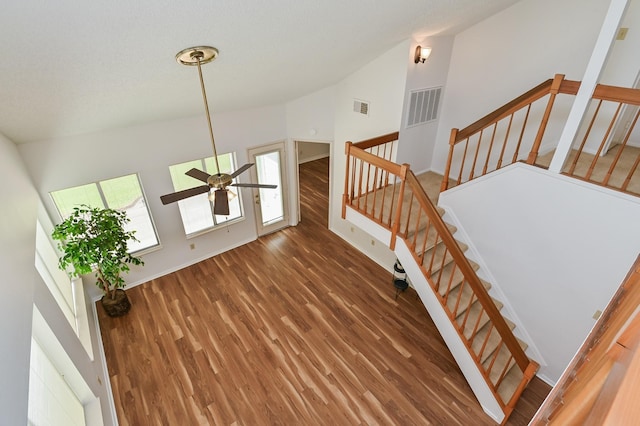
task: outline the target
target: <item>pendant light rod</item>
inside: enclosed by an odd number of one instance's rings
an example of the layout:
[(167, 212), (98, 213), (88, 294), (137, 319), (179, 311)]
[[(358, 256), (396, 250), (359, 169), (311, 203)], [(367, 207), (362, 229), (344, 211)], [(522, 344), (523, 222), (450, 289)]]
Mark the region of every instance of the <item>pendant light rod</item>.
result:
[(216, 59), (219, 52), (215, 47), (207, 46), (197, 46), (184, 49), (176, 54), (176, 59), (179, 64), (190, 66), (197, 66), (204, 105), (212, 148), (213, 148), (214, 159), (216, 167), (216, 174), (220, 176), (221, 175), (213, 131), (212, 124), (203, 76), (202, 74), (201, 65), (206, 64)]
[(221, 173), (219, 165), (218, 160), (217, 152), (212, 128), (212, 124), (210, 114), (203, 76), (202, 77), (201, 64), (202, 52), (196, 51), (191, 54), (196, 59), (200, 82), (202, 94), (207, 120), (211, 142), (213, 150), (215, 165), (216, 163), (216, 169), (217, 175)]

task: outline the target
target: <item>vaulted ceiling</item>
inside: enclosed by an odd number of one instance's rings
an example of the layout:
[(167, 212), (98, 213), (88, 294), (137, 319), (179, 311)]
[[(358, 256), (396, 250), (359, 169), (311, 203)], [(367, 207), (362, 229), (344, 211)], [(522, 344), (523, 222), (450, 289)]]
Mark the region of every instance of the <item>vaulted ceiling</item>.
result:
[(0, 60), (0, 132), (17, 143), (92, 132), (146, 122), (190, 116), (203, 112), (196, 70), (178, 65), (173, 56), (183, 48), (199, 45), (212, 45), (220, 50), (220, 58), (203, 69), (212, 111), (243, 109), (291, 100), (335, 83), (403, 40), (411, 38), (418, 42), (428, 36), (453, 34), (513, 4), (518, 0), (228, 0), (141, 0), (133, 1), (26, 0), (4, 2), (0, 16), (2, 56)]

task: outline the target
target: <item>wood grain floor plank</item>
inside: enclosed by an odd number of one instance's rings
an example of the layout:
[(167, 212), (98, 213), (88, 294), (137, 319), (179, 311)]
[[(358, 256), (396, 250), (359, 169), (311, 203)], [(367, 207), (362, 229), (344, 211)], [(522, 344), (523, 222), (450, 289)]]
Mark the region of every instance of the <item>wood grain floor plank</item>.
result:
[[(482, 411), (416, 294), (410, 288), (396, 299), (391, 274), (327, 230), (328, 204), (328, 161), (318, 160), (300, 166), (302, 217), (300, 224), (128, 290), (134, 308), (123, 318), (108, 318), (98, 306), (100, 323), (118, 418), (121, 426), (172, 425), (350, 425), (379, 424), (489, 425), (494, 424)], [(509, 424), (525, 425), (545, 395), (545, 385), (533, 387), (511, 417)]]

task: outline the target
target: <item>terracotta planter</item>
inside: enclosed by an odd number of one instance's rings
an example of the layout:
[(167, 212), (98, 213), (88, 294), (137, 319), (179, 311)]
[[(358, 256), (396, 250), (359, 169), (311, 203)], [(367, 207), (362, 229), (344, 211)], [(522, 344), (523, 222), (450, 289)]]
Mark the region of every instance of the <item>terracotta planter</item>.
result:
[(111, 295), (106, 295), (102, 297), (101, 302), (108, 316), (115, 317), (124, 315), (130, 311), (131, 305), (126, 293), (123, 289), (116, 289), (115, 294), (115, 298), (111, 299)]

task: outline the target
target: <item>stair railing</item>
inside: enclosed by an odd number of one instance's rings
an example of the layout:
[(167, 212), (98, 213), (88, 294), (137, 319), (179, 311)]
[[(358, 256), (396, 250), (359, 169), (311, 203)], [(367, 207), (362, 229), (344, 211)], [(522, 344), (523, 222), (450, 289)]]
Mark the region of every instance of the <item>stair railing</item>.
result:
[[(580, 81), (565, 80), (563, 75), (557, 74), (554, 78), (548, 80), (461, 130), (455, 128), (451, 130), (449, 143), (450, 147), (441, 188), (442, 191), (484, 175), (507, 165), (520, 161), (545, 168), (549, 165), (539, 162), (539, 153), (548, 125), (552, 118), (564, 121), (566, 110), (554, 108), (558, 94), (576, 95), (580, 86)], [(640, 116), (640, 89), (627, 88), (597, 84), (592, 97), (592, 105), (584, 121), (587, 125), (582, 131), (581, 142), (570, 154), (561, 173), (566, 175), (634, 195), (640, 195), (640, 184), (634, 182), (640, 181), (640, 147), (630, 145), (629, 141)], [(546, 148), (555, 149), (556, 141), (552, 141)]]
[[(371, 140), (356, 144), (346, 142), (347, 163), (342, 218), (346, 217), (347, 205), (392, 232), (389, 247), (395, 249), (396, 236), (403, 238), (468, 350), (507, 417), (513, 409), (518, 398), (537, 370), (538, 364), (528, 358), (503, 317), (431, 201), (407, 164), (399, 165), (365, 151), (361, 146), (371, 147)], [(518, 388), (509, 401), (503, 401), (497, 390), (514, 362), (524, 376)], [(454, 276), (462, 276), (462, 281), (457, 297), (451, 296), (450, 290)], [(490, 330), (481, 335), (479, 328), (480, 320), (486, 316), (491, 320)], [(450, 260), (452, 269), (449, 280), (443, 279), (442, 266)], [(482, 311), (471, 320), (471, 305), (478, 301)], [(508, 358), (501, 371), (493, 371), (499, 356)], [(497, 347), (489, 353), (488, 341), (498, 339)], [(395, 133), (375, 139), (381, 142), (398, 137)], [(391, 194), (392, 202), (386, 204), (381, 200), (384, 194)], [(441, 242), (439, 250), (427, 250)], [(470, 292), (471, 296), (464, 296)]]
[[(451, 131), (449, 143), (450, 147), (441, 190), (446, 190), (452, 185), (458, 185), (518, 161), (525, 161), (529, 164), (535, 164), (541, 147), (547, 125), (550, 120), (557, 93), (576, 94), (581, 82), (565, 80), (564, 75), (558, 74), (553, 78), (546, 81), (461, 130), (455, 128)], [(452, 177), (452, 164), (454, 160), (459, 166), (456, 179)], [(547, 102), (542, 113), (543, 101), (546, 96)], [(539, 119), (534, 117), (540, 115)]]
[[(640, 89), (624, 88), (598, 84), (595, 89), (592, 98), (594, 107), (584, 121), (589, 123), (579, 146), (571, 154), (563, 169), (563, 174), (599, 185), (635, 195), (640, 195), (640, 184), (630, 185), (632, 178), (637, 171), (640, 164), (640, 148), (630, 146), (629, 141), (640, 116)], [(624, 129), (620, 132), (616, 132), (616, 125), (627, 110), (632, 113), (620, 125)], [(636, 176), (636, 182), (640, 182), (640, 176)]]

